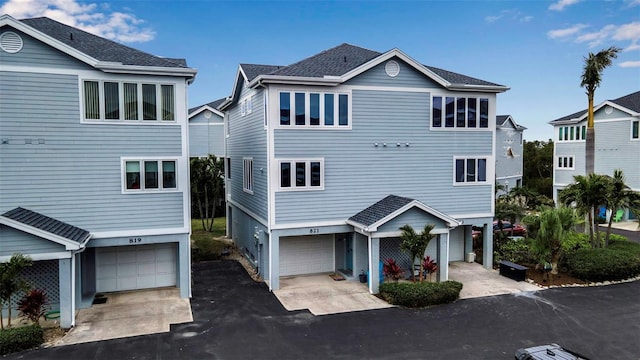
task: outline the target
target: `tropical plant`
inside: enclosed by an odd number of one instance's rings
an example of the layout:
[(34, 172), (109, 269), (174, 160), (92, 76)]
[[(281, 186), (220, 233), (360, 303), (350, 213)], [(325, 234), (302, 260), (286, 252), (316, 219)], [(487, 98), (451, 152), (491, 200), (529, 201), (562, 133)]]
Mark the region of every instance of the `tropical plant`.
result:
[(21, 271), (25, 268), (32, 265), (31, 259), (27, 256), (20, 254), (13, 254), (8, 262), (0, 263), (0, 328), (4, 329), (4, 324), (2, 316), (2, 309), (5, 305), (8, 310), (8, 326), (11, 326), (12, 307), (11, 304), (13, 298), (19, 291), (25, 291), (29, 288), (29, 284), (20, 276)]
[(539, 195), (529, 200), (529, 207), (535, 207), (541, 204), (537, 201), (546, 202), (545, 198), (549, 199), (553, 197), (553, 170), (554, 144), (552, 140), (544, 141), (534, 140), (536, 141), (524, 141), (523, 148), (523, 158), (527, 160), (523, 163), (523, 187), (530, 190), (534, 193)]
[(625, 184), (625, 179), (622, 170), (619, 169), (614, 171), (613, 177), (609, 178), (609, 186), (607, 190), (606, 201), (606, 205), (612, 214), (609, 218), (605, 239), (605, 247), (608, 246), (614, 214), (617, 209), (624, 208), (631, 209), (632, 212), (636, 209), (640, 209), (640, 193), (633, 191), (630, 187)]
[(621, 49), (612, 45), (609, 49), (604, 49), (595, 54), (590, 52), (584, 59), (584, 64), (580, 86), (585, 87), (588, 100), (588, 115), (586, 139), (586, 175), (594, 173), (595, 145), (594, 110), (594, 97), (596, 88), (600, 86), (603, 71), (612, 64), (612, 60), (616, 58)]
[(426, 256), (425, 258), (424, 256), (422, 263), (422, 267), (426, 273), (429, 277), (429, 281), (431, 281), (431, 275), (437, 271), (438, 267), (436, 263), (430, 256)]
[(32, 289), (27, 293), (19, 300), (18, 305), (18, 309), (21, 316), (25, 317), (30, 320), (33, 324), (39, 325), (39, 321), (41, 317), (43, 317), (48, 309), (48, 299), (47, 295), (45, 291), (41, 289)]
[[(435, 225), (431, 224), (425, 225), (422, 232), (418, 235), (410, 225), (406, 224), (400, 228), (401, 232), (402, 232), (400, 237), (402, 241), (400, 247), (411, 255), (411, 263), (415, 264), (417, 259), (421, 259), (424, 255), (429, 243), (436, 236), (430, 232), (434, 229)], [(419, 277), (420, 281), (422, 281), (423, 275), (423, 267), (421, 262)], [(415, 276), (412, 271), (412, 276), (415, 281)]]
[(402, 276), (403, 271), (393, 258), (389, 258), (391, 259), (386, 260), (383, 265), (383, 273), (387, 279), (391, 279), (391, 280), (395, 281), (399, 280)]
[(199, 216), (202, 222), (203, 229), (210, 232), (213, 230), (213, 225), (216, 207), (220, 199), (224, 197), (224, 162), (222, 158), (218, 158), (214, 155), (208, 155), (207, 157), (201, 158), (193, 158), (190, 160), (191, 176), (191, 195), (192, 201), (195, 201)]
[(570, 184), (559, 192), (559, 201), (566, 206), (574, 206), (580, 215), (587, 216), (587, 224), (589, 232), (589, 238), (593, 248), (601, 246), (601, 244), (598, 227), (595, 221), (597, 209), (601, 204), (606, 204), (606, 200), (610, 181), (607, 176), (592, 173), (586, 176), (578, 175), (574, 176), (574, 183)]
[(539, 226), (536, 237), (533, 242), (533, 247), (539, 255), (541, 264), (548, 262), (552, 267), (551, 274), (558, 274), (558, 263), (560, 258), (562, 247), (562, 241), (567, 233), (571, 230), (575, 223), (575, 217), (573, 209), (566, 207), (560, 207), (558, 208), (549, 208), (545, 210), (538, 216)]

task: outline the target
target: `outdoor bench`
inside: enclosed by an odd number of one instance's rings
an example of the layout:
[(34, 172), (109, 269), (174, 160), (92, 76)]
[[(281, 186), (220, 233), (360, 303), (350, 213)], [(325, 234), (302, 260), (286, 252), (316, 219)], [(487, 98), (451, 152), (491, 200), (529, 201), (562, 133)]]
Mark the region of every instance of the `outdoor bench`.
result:
[(526, 273), (527, 267), (508, 261), (502, 260), (499, 264), (499, 274), (517, 281), (524, 281), (526, 278)]

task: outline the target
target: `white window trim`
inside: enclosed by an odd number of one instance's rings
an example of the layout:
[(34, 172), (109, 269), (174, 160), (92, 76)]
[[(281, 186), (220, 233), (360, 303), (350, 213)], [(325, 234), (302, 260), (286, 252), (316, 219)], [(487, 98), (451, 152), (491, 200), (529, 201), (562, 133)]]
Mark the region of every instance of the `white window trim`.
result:
[[(325, 189), (325, 177), (324, 158), (288, 158), (286, 159), (278, 159), (275, 162), (277, 178), (276, 179), (277, 182), (276, 191), (281, 192), (304, 191), (320, 191)], [(306, 185), (301, 187), (296, 186), (295, 167), (296, 162), (305, 162), (305, 175)], [(281, 187), (281, 163), (290, 163), (291, 179), (291, 187)], [(311, 162), (320, 162), (320, 186), (310, 186), (311, 178)]]
[[(556, 134), (556, 141), (560, 143), (571, 143), (586, 142), (586, 124), (582, 124), (560, 125), (558, 127), (558, 131)], [(571, 139), (570, 132), (571, 134), (571, 128), (574, 128), (574, 139)], [(585, 138), (582, 138), (582, 129), (583, 125), (585, 128)], [(563, 139), (560, 139), (560, 131), (562, 131)], [(566, 134), (567, 140), (564, 140), (565, 134)]]
[[(489, 178), (490, 178), (490, 171), (491, 161), (493, 161), (491, 156), (454, 156), (453, 161), (453, 165), (452, 180), (454, 186), (468, 186), (487, 185), (492, 183)], [(466, 169), (466, 159), (472, 159), (476, 160), (476, 179), (477, 177), (477, 166), (478, 160), (482, 159), (486, 161), (485, 168), (485, 181), (481, 181), (469, 182), (466, 179), (466, 171), (465, 172), (465, 181), (461, 182), (456, 182), (456, 160), (464, 160), (465, 168)]]
[[(131, 125), (174, 125), (178, 124), (178, 84), (169, 82), (148, 81), (137, 79), (128, 79), (116, 78), (112, 79), (102, 78), (86, 77), (79, 79), (80, 103), (80, 115), (81, 123), (86, 124), (108, 124)], [(119, 119), (105, 119), (104, 82), (111, 83), (118, 83), (119, 101)], [(86, 119), (86, 115), (85, 110), (86, 106), (85, 101), (85, 82), (89, 81), (98, 82), (99, 109), (100, 115), (100, 119)], [(124, 120), (124, 83), (136, 84), (138, 92), (138, 120)], [(143, 102), (142, 85), (156, 85), (156, 111), (157, 119), (153, 120), (143, 120)], [(174, 120), (162, 120), (162, 85), (168, 85), (173, 87), (174, 93)]]
[[(253, 157), (243, 157), (243, 191), (250, 194), (254, 194), (253, 187), (254, 183), (253, 164)], [(250, 169), (247, 169), (247, 164), (250, 164)]]
[[(274, 122), (275, 129), (307, 129), (330, 130), (352, 130), (352, 100), (353, 96), (351, 91), (319, 91), (304, 89), (304, 90), (292, 88), (293, 89), (286, 89), (277, 89), (277, 110), (275, 114), (277, 121)], [(280, 93), (289, 93), (290, 101), (290, 125), (281, 125), (280, 120)], [(296, 109), (295, 98), (296, 93), (305, 93), (305, 125), (295, 125), (295, 113)], [(319, 125), (310, 125), (310, 94), (319, 94), (320, 99), (319, 104), (319, 111), (320, 120)], [(334, 94), (334, 125), (324, 125), (325, 110), (324, 106), (325, 102), (325, 94)], [(347, 99), (348, 113), (347, 117), (348, 125), (339, 125), (339, 95), (347, 95)]]
[[(120, 174), (121, 182), (121, 194), (138, 194), (161, 193), (181, 192), (179, 178), (178, 174), (179, 170), (179, 165), (180, 159), (177, 157), (155, 157), (152, 156), (148, 157), (121, 157), (121, 170)], [(154, 189), (143, 189), (144, 179), (144, 167), (143, 165), (145, 161), (158, 161), (158, 188)], [(126, 189), (126, 163), (131, 161), (136, 161), (140, 162), (140, 189)], [(163, 178), (162, 177), (162, 161), (175, 161), (175, 173), (176, 188), (163, 188), (162, 185)]]
[[(640, 120), (631, 120), (630, 123), (630, 140), (633, 141), (640, 141)], [(638, 138), (634, 138), (633, 135), (633, 125), (634, 123), (638, 123), (639, 131)]]
[[(429, 129), (435, 131), (471, 131), (475, 132), (482, 131), (493, 131), (492, 127), (495, 127), (495, 118), (493, 121), (491, 116), (492, 98), (488, 95), (467, 96), (469, 94), (432, 94), (430, 98), (429, 114), (428, 118), (429, 122)], [(474, 97), (476, 100), (476, 127), (457, 127), (457, 100), (460, 98), (465, 98), (465, 116), (468, 117), (469, 99)], [(438, 97), (442, 98), (442, 103), (441, 126), (437, 127), (433, 126), (433, 97)], [(454, 98), (454, 127), (445, 127), (446, 118), (446, 97), (450, 97)], [(480, 127), (480, 99), (488, 99), (488, 127)], [(466, 125), (468, 118), (464, 120)]]
[[(575, 157), (572, 155), (561, 156), (563, 155), (559, 156), (557, 156), (554, 160), (554, 168), (556, 168), (558, 170), (575, 170)], [(569, 167), (559, 166), (558, 162), (557, 162), (560, 158), (565, 159), (563, 158), (567, 158), (568, 162), (570, 158), (571, 159), (570, 163), (571, 161), (572, 166)]]

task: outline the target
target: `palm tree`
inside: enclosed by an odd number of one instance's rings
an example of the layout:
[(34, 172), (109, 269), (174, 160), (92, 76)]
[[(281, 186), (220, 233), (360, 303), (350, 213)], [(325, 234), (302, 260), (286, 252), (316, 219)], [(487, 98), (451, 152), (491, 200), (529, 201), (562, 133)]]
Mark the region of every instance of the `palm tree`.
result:
[[(401, 232), (401, 249), (410, 253), (412, 261), (412, 265), (415, 264), (415, 260), (418, 258), (422, 259), (430, 241), (436, 236), (430, 232), (434, 229), (435, 225), (429, 224), (425, 225), (423, 231), (419, 234), (417, 234), (411, 225), (406, 224), (400, 228)], [(423, 278), (423, 262), (420, 260), (420, 282)], [(415, 281), (415, 275), (412, 268), (412, 276)]]
[(559, 208), (548, 208), (539, 215), (536, 222), (539, 226), (536, 237), (534, 241), (534, 246), (543, 259), (551, 264), (551, 274), (558, 274), (558, 263), (560, 256), (562, 240), (567, 232), (571, 230), (575, 222), (574, 210), (567, 207), (561, 207)]
[[(19, 275), (24, 268), (32, 265), (32, 261), (30, 257), (17, 253), (12, 255), (8, 262), (0, 263), (0, 305), (7, 305), (8, 311), (8, 326), (11, 326), (12, 307), (11, 303), (15, 294), (21, 291), (28, 290), (29, 284)], [(4, 323), (2, 317), (2, 306), (0, 306), (0, 328), (4, 329)]]
[(605, 247), (608, 247), (609, 240), (614, 214), (617, 209), (624, 208), (632, 209), (633, 212), (640, 208), (640, 193), (631, 190), (630, 187), (625, 184), (625, 179), (622, 170), (619, 169), (614, 171), (613, 177), (609, 178), (609, 187), (607, 192), (606, 201), (607, 208), (613, 213), (609, 218), (609, 220), (605, 240)]
[(197, 206), (198, 211), (202, 224), (204, 230), (211, 232), (213, 228), (213, 224), (215, 217), (215, 210), (219, 200), (224, 196), (224, 164), (223, 159), (210, 154), (207, 158), (193, 158), (190, 160), (191, 176), (191, 196), (192, 200)]
[(574, 176), (574, 183), (570, 184), (559, 192), (559, 201), (566, 206), (574, 206), (581, 215), (586, 215), (588, 219), (589, 233), (590, 240), (593, 248), (598, 247), (600, 243), (599, 233), (595, 224), (595, 219), (596, 209), (601, 205), (606, 203), (607, 192), (609, 181), (607, 176), (592, 173), (586, 176), (578, 175)]
[(588, 98), (588, 118), (586, 140), (586, 174), (590, 174), (594, 172), (595, 142), (594, 117), (594, 97), (596, 88), (600, 86), (603, 70), (611, 65), (613, 59), (617, 58), (617, 54), (622, 50), (617, 47), (613, 46), (607, 49), (604, 49), (597, 53), (590, 53), (584, 59), (584, 63), (583, 72), (581, 78), (581, 86), (585, 87)]

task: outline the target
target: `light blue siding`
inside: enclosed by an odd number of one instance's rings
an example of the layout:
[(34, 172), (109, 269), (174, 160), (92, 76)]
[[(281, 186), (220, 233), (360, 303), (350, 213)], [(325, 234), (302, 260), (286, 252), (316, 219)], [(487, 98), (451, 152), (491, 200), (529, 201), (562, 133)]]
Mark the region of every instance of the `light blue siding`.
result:
[(345, 83), (345, 85), (387, 86), (398, 87), (427, 88), (443, 88), (439, 84), (428, 78), (395, 56), (392, 60), (394, 60), (400, 65), (400, 71), (397, 76), (393, 77), (387, 76), (385, 69), (386, 61), (370, 69)]
[(10, 256), (15, 253), (19, 253), (27, 255), (32, 254), (38, 254), (54, 252), (62, 252), (67, 251), (63, 245), (26, 233), (19, 231), (7, 226), (0, 225), (0, 256)]
[[(260, 256), (264, 255), (266, 258), (266, 249), (262, 250), (262, 255), (260, 253), (259, 255), (260, 249), (259, 239), (254, 238), (256, 234), (259, 238), (265, 235), (267, 231), (266, 227), (238, 208), (232, 206), (231, 208), (233, 213), (232, 216), (233, 222), (232, 226), (233, 232), (232, 237), (235, 244), (242, 254), (243, 254), (256, 263)], [(261, 266), (265, 268), (267, 264), (265, 263)]]
[(202, 112), (189, 120), (189, 157), (197, 157), (206, 156), (212, 154), (218, 157), (224, 157), (224, 143), (225, 139), (223, 118), (215, 114), (212, 115), (210, 119), (207, 119)]
[[(231, 159), (231, 179), (227, 183), (231, 201), (236, 202), (240, 204), (263, 219), (267, 219), (267, 133), (264, 127), (264, 110), (263, 93), (261, 89), (253, 94), (253, 112), (242, 117), (239, 104), (233, 105), (228, 111), (228, 123), (230, 136), (227, 140), (227, 157)], [(248, 193), (243, 190), (243, 161), (244, 157), (253, 158), (253, 194)], [(240, 99), (244, 98), (248, 93), (247, 89), (243, 89), (240, 94)]]
[(401, 227), (407, 224), (413, 227), (419, 234), (423, 229), (425, 225), (430, 224), (435, 225), (435, 229), (447, 229), (448, 227), (442, 220), (437, 218), (432, 215), (427, 213), (420, 209), (416, 208), (412, 208), (401, 214), (378, 228), (378, 232), (399, 232)]
[[(585, 141), (577, 142), (555, 142), (555, 143), (556, 148), (555, 151), (556, 154), (553, 160), (554, 162), (554, 183), (559, 185), (572, 183), (574, 175), (585, 175)], [(574, 156), (574, 170), (564, 169), (558, 168), (558, 157)]]
[(511, 128), (499, 128), (496, 132), (496, 159), (495, 176), (499, 184), (505, 184), (505, 181), (509, 181), (509, 189), (516, 187), (516, 180), (522, 179), (523, 171), (523, 145), (521, 141), (523, 135), (521, 131)]
[[(604, 122), (595, 122), (596, 137), (595, 156), (595, 171), (601, 174), (612, 175), (617, 168), (623, 170), (626, 184), (632, 188), (638, 190), (640, 189), (640, 140), (631, 141), (631, 118), (628, 120)], [(599, 115), (604, 114), (604, 111), (598, 111)], [(634, 120), (638, 120), (637, 116)]]
[[(108, 125), (81, 124), (78, 82), (77, 76), (48, 74), (0, 72), (0, 131), (9, 144), (1, 144), (0, 161), (2, 168), (0, 191), (2, 195), (1, 212), (20, 206), (39, 212), (93, 232), (113, 230), (183, 227), (183, 196), (181, 192), (137, 194), (122, 194), (121, 156), (142, 157), (161, 156), (178, 157), (182, 154), (180, 126)], [(178, 184), (181, 189), (189, 184)]]
[[(430, 93), (369, 91), (353, 91), (352, 107), (352, 130), (275, 129), (275, 158), (324, 158), (324, 176), (325, 186), (323, 191), (276, 192), (276, 223), (290, 223), (329, 220), (344, 220), (390, 194), (414, 198), (441, 212), (449, 214), (491, 213), (492, 185), (454, 186), (453, 156), (492, 156), (493, 133), (489, 131), (429, 131), (430, 107)], [(487, 173), (488, 178), (494, 177), (494, 173)]]
[(65, 54), (15, 29), (7, 27), (3, 27), (0, 31), (0, 35), (6, 31), (11, 31), (19, 35), (23, 41), (23, 46), (22, 50), (16, 53), (12, 54), (0, 51), (0, 63), (4, 65), (29, 66), (38, 66), (50, 68), (78, 69), (87, 70), (91, 69), (88, 65)]

